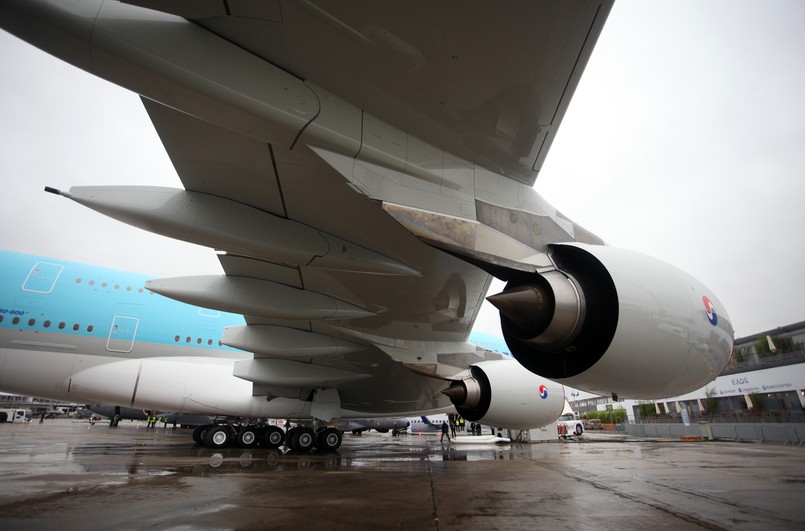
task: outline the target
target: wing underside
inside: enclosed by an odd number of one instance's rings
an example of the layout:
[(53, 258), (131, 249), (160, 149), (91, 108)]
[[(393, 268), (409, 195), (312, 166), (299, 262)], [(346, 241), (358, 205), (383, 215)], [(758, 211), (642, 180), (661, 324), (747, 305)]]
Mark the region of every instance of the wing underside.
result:
[[(338, 389), (342, 406), (362, 410), (409, 411), (447, 406), (442, 381), (466, 377), (471, 364), (496, 356), (465, 343), (493, 277), (552, 268), (546, 249), (553, 241), (601, 241), (560, 215), (531, 188), (612, 3), (608, 2), (397, 2), (231, 1), (134, 0), (122, 3), (104, 2), (92, 16), (89, 60), (83, 56), (74, 63), (139, 94), (180, 178), (185, 190), (132, 187), (71, 189), (71, 198), (115, 218), (151, 231), (218, 249), (224, 277), (184, 277), (150, 282), (151, 290), (184, 302), (245, 315), (246, 325), (225, 335), (226, 342), (255, 354), (235, 367), (235, 375), (253, 382), (255, 394), (308, 399), (317, 390)], [(74, 31), (85, 33), (88, 27), (80, 17)]]

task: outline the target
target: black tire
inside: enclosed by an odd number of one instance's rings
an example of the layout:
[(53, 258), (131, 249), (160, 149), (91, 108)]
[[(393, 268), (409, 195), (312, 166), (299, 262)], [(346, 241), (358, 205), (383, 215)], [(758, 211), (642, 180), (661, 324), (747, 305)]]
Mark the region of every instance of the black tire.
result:
[(340, 446), (343, 439), (342, 432), (334, 428), (326, 428), (317, 434), (316, 448), (323, 451), (336, 451)]
[(256, 446), (261, 439), (260, 428), (254, 425), (250, 425), (241, 428), (238, 432), (236, 438), (237, 446), (241, 448), (251, 448)]
[(209, 448), (223, 448), (230, 445), (234, 439), (232, 431), (228, 426), (214, 426), (205, 431), (204, 438), (205, 446)]
[(291, 437), (291, 443), (292, 441), (291, 449), (301, 452), (307, 452), (313, 449), (317, 440), (315, 432), (310, 427), (300, 427), (293, 430), (294, 432)]
[(8, 414), (5, 412), (0, 412), (0, 423), (6, 423), (8, 420)]
[(282, 429), (276, 426), (268, 426), (265, 430), (262, 440), (265, 447), (272, 449), (276, 449), (283, 445), (286, 441), (286, 436)]
[(205, 446), (204, 438), (204, 434), (206, 430), (211, 426), (209, 425), (200, 425), (193, 429), (192, 437), (195, 443), (201, 446)]
[(577, 424), (574, 432), (576, 436), (579, 436), (583, 434), (583, 429), (581, 424)]

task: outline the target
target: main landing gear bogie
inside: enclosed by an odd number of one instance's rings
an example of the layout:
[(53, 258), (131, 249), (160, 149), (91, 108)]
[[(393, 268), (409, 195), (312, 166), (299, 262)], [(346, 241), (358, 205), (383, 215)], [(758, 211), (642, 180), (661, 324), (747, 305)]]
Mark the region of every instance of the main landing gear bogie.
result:
[(308, 452), (313, 450), (328, 451), (336, 451), (340, 446), (343, 439), (343, 432), (331, 427), (322, 427), (316, 430), (308, 426), (299, 426), (291, 428), (286, 432), (277, 426), (243, 425), (234, 425), (222, 423), (198, 426), (194, 429), (192, 437), (195, 443), (200, 446), (216, 449), (232, 446), (243, 448), (253, 448), (259, 446), (271, 449), (277, 449), (284, 445), (289, 451), (302, 452)]

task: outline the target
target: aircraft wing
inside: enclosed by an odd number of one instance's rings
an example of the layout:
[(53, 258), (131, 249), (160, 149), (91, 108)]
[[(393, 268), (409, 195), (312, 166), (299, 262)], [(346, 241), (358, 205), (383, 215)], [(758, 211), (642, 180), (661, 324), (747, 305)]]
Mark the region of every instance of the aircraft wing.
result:
[[(320, 318), (316, 301), (291, 319), (270, 311), (260, 314), (249, 306), (225, 308), (244, 314), (248, 325), (227, 335), (228, 344), (255, 352), (255, 360), (239, 374), (255, 383), (255, 393), (278, 394), (277, 386), (298, 378), (303, 394), (311, 387), (288, 366), (287, 357), (305, 363), (310, 380), (322, 381), (321, 368), (329, 370), (343, 405), (368, 411), (372, 405), (350, 403), (350, 387), (378, 386), (376, 397), (396, 386), (411, 389), (420, 386), (402, 366), (443, 379), (462, 378), (470, 365), (490, 357), (465, 343), (491, 282), (490, 273), (439, 248), (462, 246), (462, 241), (417, 231), (410, 213), (434, 212), (474, 224), (484, 205), (478, 203), (473, 170), (476, 164), (531, 186), (608, 12), (610, 4), (518, 3), (501, 6), (479, 3), (471, 6), (358, 3), (319, 5), (305, 1), (277, 4), (263, 3), (247, 12), (209, 3), (205, 6), (180, 2), (130, 2), (180, 15), (295, 76), (316, 91), (316, 98), (350, 102), (340, 111), (361, 116), (319, 116), (312, 120), (336, 121), (356, 143), (345, 151), (333, 149), (303, 129), (289, 146), (261, 138), (240, 126), (193, 115), (143, 97), (143, 102), (186, 190), (232, 201), (274, 217), (320, 231), (327, 241), (325, 254), (293, 261), (219, 243), (223, 268), (228, 278), (256, 280), (291, 288), (291, 295), (315, 294), (363, 312)], [(418, 396), (433, 396), (430, 403), (408, 404), (408, 409), (443, 406), (437, 391), (445, 385), (438, 382)], [(322, 340), (339, 343), (329, 351), (307, 351), (304, 346)], [(352, 255), (346, 264), (326, 261), (342, 251)], [(265, 346), (280, 335), (288, 341), (268, 353)], [(164, 289), (160, 293), (204, 305)], [(310, 103), (301, 95), (295, 103), (302, 107)], [(573, 239), (565, 229), (559, 239)], [(272, 239), (270, 227), (262, 237)], [(205, 304), (220, 308), (218, 300)]]
[[(491, 239), (475, 226), (482, 215), (491, 227), (508, 213), (497, 196), (479, 203), (484, 194), (473, 175), (482, 166), (531, 185), (610, 8), (609, 2), (520, 2), (502, 5), (439, 3), (417, 4), (266, 2), (243, 9), (217, 2), (154, 2), (146, 0), (131, 3), (180, 15), (289, 73), (315, 89), (315, 98), (350, 102), (329, 112), (322, 102), (310, 112), (319, 114), (288, 145), (259, 138), (241, 117), (237, 123), (182, 112), (144, 98), (145, 105), (186, 189), (224, 198), (327, 233), (328, 258), (334, 256), (339, 245), (356, 247), (352, 263), (362, 262), (363, 272), (319, 259), (299, 264), (218, 246), (230, 252), (221, 259), (226, 275), (259, 278), (334, 298), (367, 310), (358, 318), (340, 319), (337, 326), (364, 334), (397, 340), (462, 341), (467, 337), (492, 279), (487, 273), (423, 242), (450, 250), (474, 246), (481, 258), (502, 254), (495, 262), (532, 257), (546, 243), (526, 236), (505, 242), (516, 251), (500, 253), (477, 242)], [(585, 239), (581, 232), (547, 208), (541, 222), (545, 239)], [(321, 120), (323, 129), (330, 119), (339, 124), (342, 135), (354, 140), (353, 152), (333, 149), (313, 130)], [(302, 108), (310, 104), (302, 94), (292, 103)], [(233, 84), (252, 82), (242, 70)], [(340, 112), (363, 115), (359, 121), (336, 115)], [(302, 319), (292, 326), (313, 328)], [(452, 223), (446, 235), (437, 226)]]
[(500, 3), (480, 2), (375, 2), (368, 0), (347, 2), (273, 1), (255, 3), (169, 0), (129, 0), (129, 3), (169, 12), (189, 19), (301, 79), (323, 88), (379, 119), (459, 157), (532, 186), (612, 5), (612, 1), (520, 1)]

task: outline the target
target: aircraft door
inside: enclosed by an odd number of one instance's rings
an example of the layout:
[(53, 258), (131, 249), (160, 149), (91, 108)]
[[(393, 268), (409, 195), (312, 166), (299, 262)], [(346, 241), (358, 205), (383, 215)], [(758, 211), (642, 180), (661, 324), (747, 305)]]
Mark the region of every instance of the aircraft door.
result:
[(22, 290), (35, 293), (47, 294), (51, 293), (56, 283), (64, 268), (62, 265), (48, 262), (37, 261), (29, 272), (22, 286)]
[(139, 319), (135, 317), (116, 315), (111, 326), (107, 343), (107, 350), (114, 352), (122, 352), (126, 353), (132, 351), (139, 322)]

